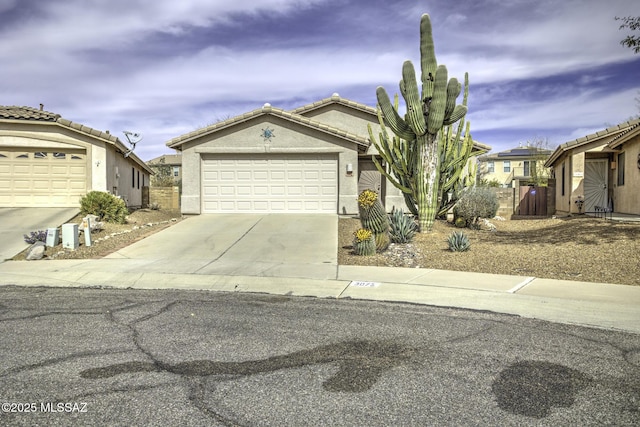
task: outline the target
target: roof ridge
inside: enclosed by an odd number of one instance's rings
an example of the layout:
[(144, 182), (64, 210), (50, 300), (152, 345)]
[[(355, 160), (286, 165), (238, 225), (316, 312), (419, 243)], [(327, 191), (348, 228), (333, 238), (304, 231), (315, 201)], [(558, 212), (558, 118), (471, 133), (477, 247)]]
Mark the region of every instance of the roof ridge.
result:
[(377, 108), (372, 107), (368, 105), (342, 97), (341, 98), (339, 94), (335, 93), (331, 96), (296, 108), (290, 111), (297, 114), (298, 114), (316, 109), (329, 104), (333, 103), (337, 103), (348, 106), (373, 114), (377, 114)]
[(321, 131), (352, 140), (361, 145), (369, 146), (369, 141), (366, 137), (348, 132), (343, 130), (298, 114), (293, 111), (288, 111), (280, 108), (274, 107), (269, 104), (266, 104), (261, 107), (240, 115), (213, 124), (202, 128), (197, 129), (186, 134), (173, 138), (166, 143), (167, 146), (174, 147), (193, 138), (202, 136), (248, 120), (255, 117), (265, 114), (272, 114), (297, 123), (315, 128)]

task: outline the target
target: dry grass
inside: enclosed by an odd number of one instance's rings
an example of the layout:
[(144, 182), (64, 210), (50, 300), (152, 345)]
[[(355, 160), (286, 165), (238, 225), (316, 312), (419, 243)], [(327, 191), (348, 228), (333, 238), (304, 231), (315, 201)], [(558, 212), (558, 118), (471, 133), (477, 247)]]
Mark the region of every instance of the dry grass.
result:
[(458, 229), (442, 220), (437, 222), (432, 233), (418, 234), (411, 245), (397, 245), (386, 252), (367, 257), (354, 256), (351, 250), (353, 231), (360, 227), (359, 220), (351, 218), (342, 218), (339, 222), (338, 264), (358, 265), (414, 267), (513, 275), (531, 276), (545, 278), (634, 285), (640, 285), (640, 223), (623, 223), (579, 216), (562, 219), (548, 219), (491, 221), (497, 227), (496, 231), (463, 229), (472, 242), (470, 252), (455, 253), (448, 251), (446, 240), (450, 233)]

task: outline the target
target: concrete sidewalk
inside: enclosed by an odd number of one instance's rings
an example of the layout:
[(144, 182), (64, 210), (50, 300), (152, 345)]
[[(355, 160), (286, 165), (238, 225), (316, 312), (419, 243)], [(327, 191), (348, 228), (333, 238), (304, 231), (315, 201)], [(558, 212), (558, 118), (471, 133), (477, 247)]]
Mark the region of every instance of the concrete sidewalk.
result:
[(111, 258), (93, 260), (71, 260), (7, 262), (0, 264), (1, 285), (38, 286), (103, 287), (149, 289), (194, 289), (233, 292), (253, 292), (325, 298), (347, 298), (402, 302), (498, 312), (562, 323), (573, 324), (640, 333), (640, 287), (544, 279), (528, 277), (423, 269), (347, 266), (328, 263), (323, 268), (310, 264), (291, 264), (278, 270), (269, 270), (279, 275), (265, 276), (259, 268), (248, 266), (243, 270), (236, 268), (232, 270), (233, 274), (208, 271), (201, 266), (191, 265), (194, 270), (190, 271), (180, 259), (174, 262), (166, 259), (160, 268), (149, 268), (151, 259)]

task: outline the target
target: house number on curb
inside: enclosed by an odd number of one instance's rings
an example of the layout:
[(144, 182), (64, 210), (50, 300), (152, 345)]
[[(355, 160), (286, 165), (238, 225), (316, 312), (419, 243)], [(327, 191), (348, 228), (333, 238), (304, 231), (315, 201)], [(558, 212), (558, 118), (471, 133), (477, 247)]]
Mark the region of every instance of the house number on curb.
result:
[(377, 287), (381, 284), (376, 282), (356, 281), (352, 281), (351, 283), (350, 281), (350, 286), (359, 287)]

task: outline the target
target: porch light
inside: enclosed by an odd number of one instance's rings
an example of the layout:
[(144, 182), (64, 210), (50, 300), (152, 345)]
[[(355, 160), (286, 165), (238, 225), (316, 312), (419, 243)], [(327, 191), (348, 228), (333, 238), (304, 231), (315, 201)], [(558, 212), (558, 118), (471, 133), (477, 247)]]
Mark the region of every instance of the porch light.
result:
[(346, 172), (347, 176), (351, 176), (353, 173), (353, 165), (350, 163), (349, 162), (346, 166)]

